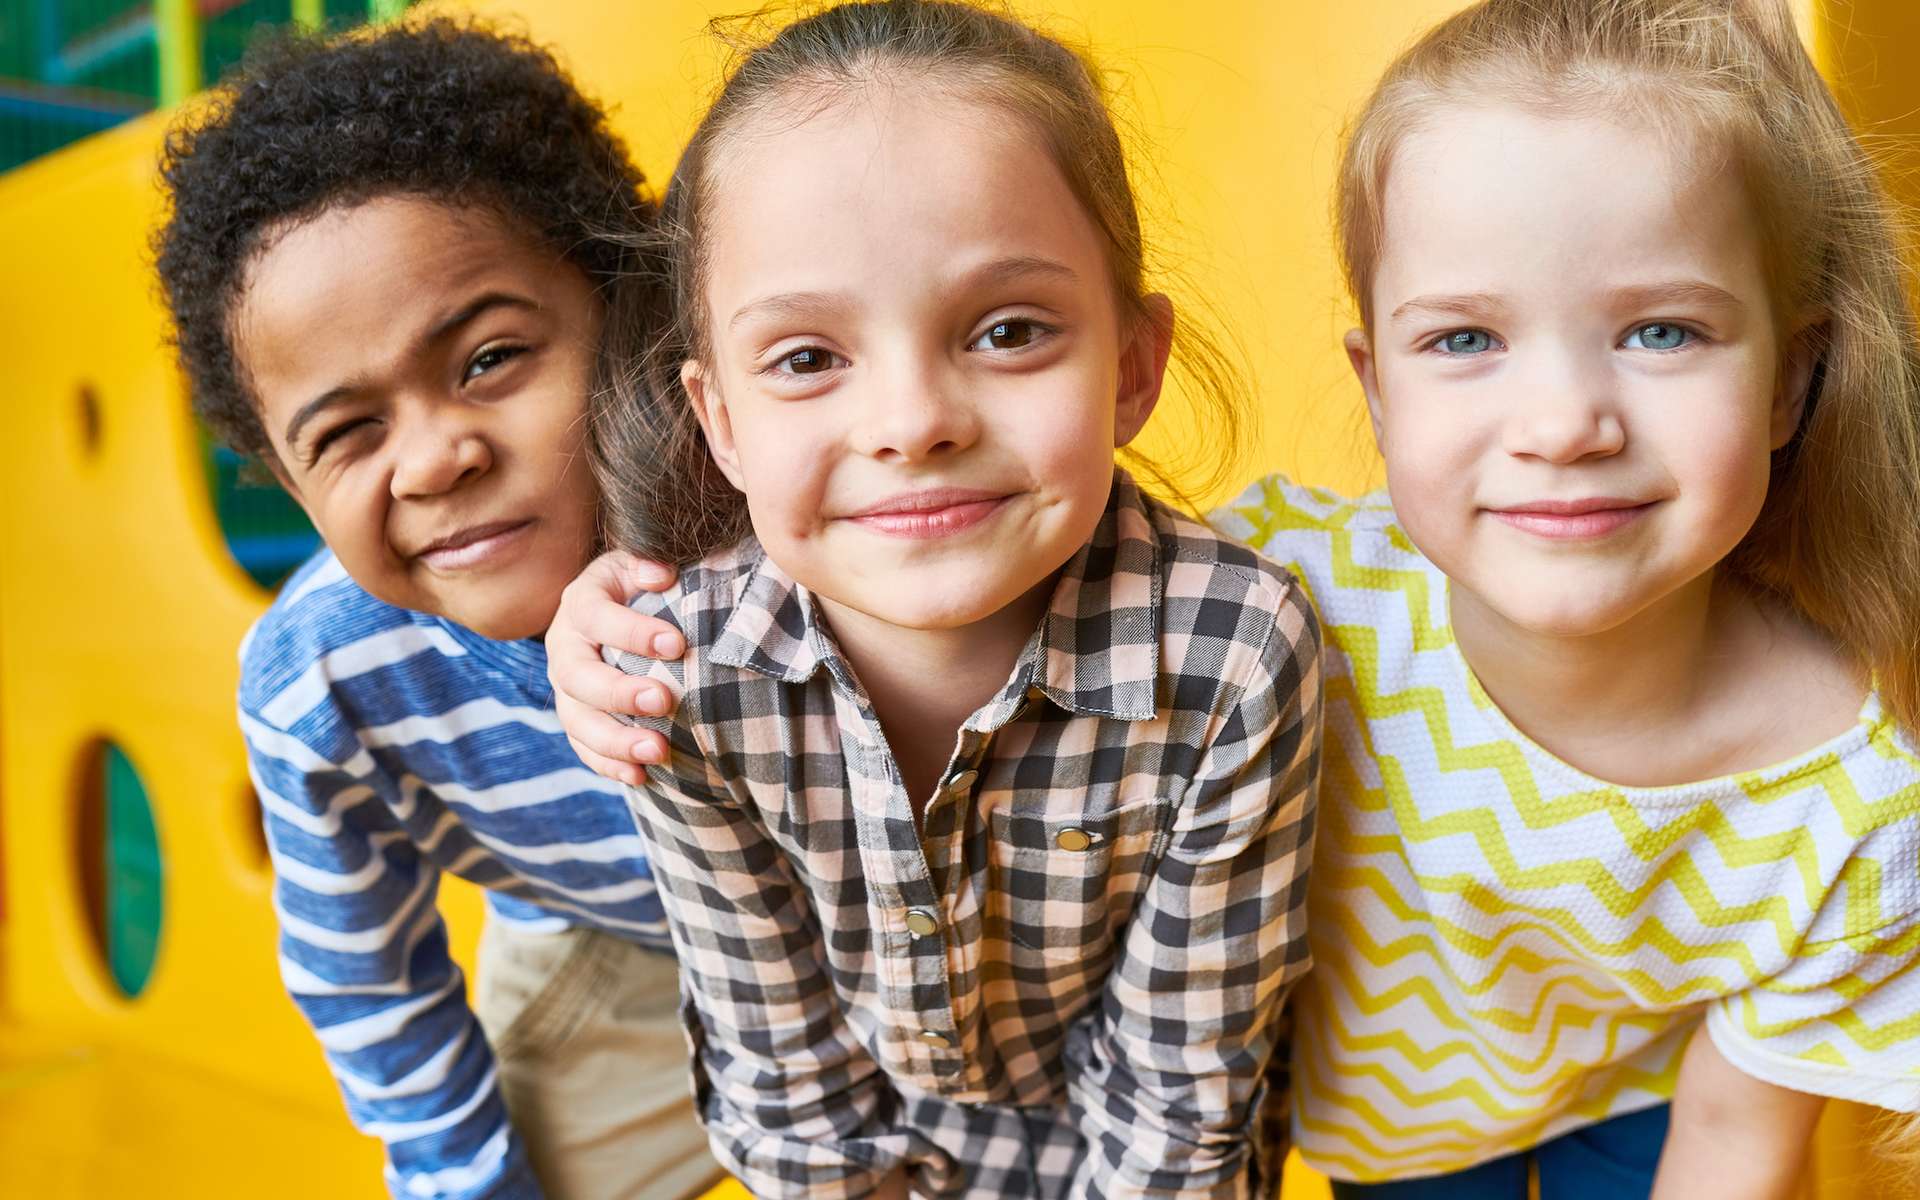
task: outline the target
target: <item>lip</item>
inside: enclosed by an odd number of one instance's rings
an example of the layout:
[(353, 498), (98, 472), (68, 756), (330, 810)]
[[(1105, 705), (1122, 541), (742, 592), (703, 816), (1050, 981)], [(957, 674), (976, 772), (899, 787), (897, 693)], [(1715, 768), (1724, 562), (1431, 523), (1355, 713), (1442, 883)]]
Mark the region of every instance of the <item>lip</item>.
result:
[(415, 552), (413, 557), (436, 571), (448, 571), (465, 569), (480, 565), (510, 549), (524, 539), (535, 523), (532, 518), (518, 520), (500, 521), (470, 526), (428, 544)]
[(1578, 540), (1604, 537), (1635, 523), (1659, 502), (1612, 497), (1590, 497), (1573, 500), (1541, 500), (1487, 510), (1490, 515), (1521, 531), (1552, 540)]
[(1010, 497), (1009, 493), (977, 489), (947, 487), (901, 493), (849, 514), (845, 518), (872, 532), (895, 537), (930, 539), (951, 536), (981, 523), (998, 511)]

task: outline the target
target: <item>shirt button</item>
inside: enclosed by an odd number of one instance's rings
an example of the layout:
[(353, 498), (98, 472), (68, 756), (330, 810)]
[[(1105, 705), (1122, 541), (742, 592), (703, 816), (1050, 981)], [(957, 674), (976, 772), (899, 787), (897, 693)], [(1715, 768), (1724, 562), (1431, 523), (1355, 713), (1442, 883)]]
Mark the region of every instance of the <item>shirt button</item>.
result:
[(925, 1029), (918, 1034), (919, 1039), (925, 1044), (935, 1049), (946, 1049), (951, 1047), (952, 1043), (950, 1038), (939, 1032)]
[(917, 908), (908, 911), (906, 918), (906, 924), (911, 933), (917, 937), (928, 937), (938, 932), (939, 926), (937, 918), (929, 911)]
[(948, 791), (955, 794), (963, 794), (969, 791), (978, 780), (978, 771), (968, 769), (960, 772), (951, 778), (946, 785)]
[(1077, 828), (1067, 828), (1060, 831), (1056, 837), (1056, 844), (1060, 849), (1072, 852), (1081, 852), (1086, 850), (1092, 845), (1092, 839), (1084, 830)]

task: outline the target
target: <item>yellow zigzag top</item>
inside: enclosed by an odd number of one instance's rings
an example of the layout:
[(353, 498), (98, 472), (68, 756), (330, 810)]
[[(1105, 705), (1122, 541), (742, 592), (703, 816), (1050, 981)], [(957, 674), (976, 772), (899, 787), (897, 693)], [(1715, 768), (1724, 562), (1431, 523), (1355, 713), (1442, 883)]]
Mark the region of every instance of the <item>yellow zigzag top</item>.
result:
[(1295, 1138), (1306, 1159), (1335, 1178), (1371, 1182), (1459, 1170), (1671, 1096), (1680, 1051), (1702, 1017), (1724, 1056), (1748, 1073), (1781, 1086), (1908, 1111), (1920, 1110), (1920, 753), (1870, 696), (1853, 730), (1778, 767), (1672, 788), (1621, 788), (1584, 774), (1524, 738), (1482, 692), (1452, 641), (1444, 576), (1411, 546), (1382, 492), (1355, 501), (1274, 478), (1257, 483), (1214, 520), (1300, 576), (1319, 608), (1327, 640), (1324, 774), (1309, 920), (1316, 965), (1295, 997)]

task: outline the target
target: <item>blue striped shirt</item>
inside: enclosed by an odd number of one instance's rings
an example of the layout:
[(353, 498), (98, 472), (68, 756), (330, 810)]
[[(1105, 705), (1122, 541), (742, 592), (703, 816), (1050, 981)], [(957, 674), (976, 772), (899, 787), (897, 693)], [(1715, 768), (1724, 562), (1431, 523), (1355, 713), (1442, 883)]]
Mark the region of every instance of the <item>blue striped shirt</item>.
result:
[(488, 887), (491, 907), (508, 919), (589, 925), (670, 953), (665, 921), (639, 838), (618, 789), (581, 766), (553, 713), (543, 648), (535, 642), (495, 642), (442, 618), (390, 606), (369, 596), (324, 549), (294, 575), (242, 644), (239, 710), (273, 864), (283, 980), (321, 1041), (355, 1125), (386, 1145), (388, 1185), (400, 1197), (538, 1197), (539, 1192), (497, 1089), (494, 1060), (471, 1009), (435, 901), (441, 871)]

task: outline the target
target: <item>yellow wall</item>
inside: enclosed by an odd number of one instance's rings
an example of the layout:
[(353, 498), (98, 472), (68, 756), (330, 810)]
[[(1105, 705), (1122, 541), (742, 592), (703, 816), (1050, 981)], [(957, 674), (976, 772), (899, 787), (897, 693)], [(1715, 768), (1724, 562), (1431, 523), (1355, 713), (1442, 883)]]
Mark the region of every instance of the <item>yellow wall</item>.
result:
[[(260, 1104), (334, 1117), (336, 1102), (317, 1053), (274, 978), (267, 878), (231, 711), (238, 637), (267, 600), (226, 557), (213, 519), (182, 388), (168, 362), (142, 247), (158, 208), (151, 167), (162, 125), (143, 120), (0, 179), (0, 327), (6, 341), (0, 398), (0, 818), (0, 1163), (66, 1139), (87, 1162), (109, 1162), (109, 1128), (128, 1119), (113, 1106), (64, 1115), (35, 1105), (30, 1073), (8, 1068), (21, 1043), (172, 1064), (127, 1093), (165, 1108), (171, 1070), (252, 1113)], [(1238, 478), (1271, 468), (1346, 489), (1370, 482), (1374, 461), (1336, 343), (1347, 324), (1324, 214), (1339, 123), (1391, 52), (1452, 4), (1445, 0), (1211, 0), (1062, 0), (1020, 6), (1075, 41), (1090, 42), (1112, 75), (1124, 120), (1141, 149), (1150, 236), (1175, 272), (1175, 300), (1229, 334), (1244, 353), (1261, 403)], [(584, 86), (618, 105), (617, 121), (651, 178), (660, 181), (711, 86), (720, 51), (703, 30), (708, 13), (747, 6), (674, 0), (624, 4), (476, 0), (470, 8), (525, 20), (534, 36), (556, 43)], [(138, 1003), (118, 1000), (84, 926), (76, 867), (75, 777), (85, 745), (104, 735), (124, 747), (150, 787), (167, 864), (166, 930), (153, 981)], [(1872, 55), (1912, 55), (1907, 0), (1807, 6), (1814, 43), (1836, 59), (1856, 111), (1911, 129), (1920, 86), (1909, 71), (1871, 65)], [(347, 1158), (314, 1169), (315, 1194), (379, 1194), (363, 1145), (341, 1184), (316, 1184)], [(125, 1194), (112, 1172), (60, 1177), (38, 1194)], [(470, 947), (477, 907), (470, 889), (456, 888), (448, 903), (459, 947)], [(156, 1126), (184, 1159), (196, 1124), (176, 1112)], [(144, 1194), (211, 1194), (191, 1184), (175, 1171)], [(97, 398), (99, 444), (87, 445), (81, 391)], [(1181, 430), (1177, 397), (1155, 421), (1162, 444)]]

